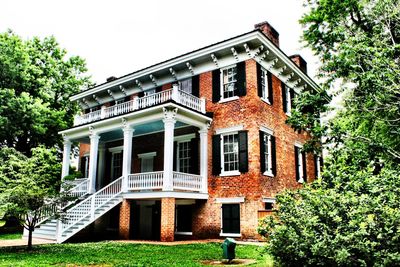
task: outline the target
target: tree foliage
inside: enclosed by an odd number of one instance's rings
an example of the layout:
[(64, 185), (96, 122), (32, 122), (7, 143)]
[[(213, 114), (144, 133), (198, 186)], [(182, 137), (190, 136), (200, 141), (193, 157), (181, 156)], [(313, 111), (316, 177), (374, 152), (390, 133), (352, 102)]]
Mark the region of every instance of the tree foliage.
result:
[[(324, 80), (321, 93), (315, 94), (304, 92), (295, 103), (295, 110), (287, 122), (298, 130), (310, 130), (314, 138), (306, 145), (308, 150), (319, 150), (318, 138), (325, 136), (329, 155), (326, 160), (322, 179), (295, 191), (286, 191), (277, 196), (277, 208), (275, 216), (264, 219), (259, 226), (259, 232), (269, 240), (269, 250), (280, 264), (290, 266), (318, 265), (335, 266), (400, 266), (400, 191), (400, 49), (400, 3), (395, 0), (358, 1), (354, 0), (308, 0), (305, 4), (308, 10), (301, 21), (304, 27), (304, 41), (311, 47), (322, 62), (320, 77)], [(319, 124), (318, 112), (328, 111), (327, 103), (322, 96), (333, 88), (340, 88), (335, 92), (342, 96), (343, 106), (329, 122), (326, 127)]]
[(53, 36), (42, 39), (36, 38), (24, 40), (10, 31), (0, 35), (0, 145), (15, 148), (26, 155), (30, 155), (31, 149), (41, 145), (51, 147), (62, 144), (58, 131), (72, 126), (74, 115), (77, 111), (77, 106), (69, 101), (69, 96), (90, 85), (89, 77), (85, 76), (86, 68), (84, 60), (77, 56), (67, 57), (67, 51), (61, 48)]

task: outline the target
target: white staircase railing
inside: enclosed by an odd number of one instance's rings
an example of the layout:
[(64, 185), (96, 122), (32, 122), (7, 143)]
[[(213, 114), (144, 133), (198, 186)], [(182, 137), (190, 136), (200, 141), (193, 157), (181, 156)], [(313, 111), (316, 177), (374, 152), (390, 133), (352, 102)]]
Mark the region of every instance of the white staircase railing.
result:
[[(62, 242), (71, 236), (76, 232), (82, 229), (91, 223), (96, 219), (104, 213), (96, 213), (99, 209), (106, 205), (106, 204), (120, 195), (122, 191), (122, 187), (123, 177), (121, 177), (111, 183), (87, 198), (76, 205), (69, 209), (63, 214), (64, 220), (60, 221), (57, 231), (57, 238), (58, 242)], [(68, 234), (66, 232), (83, 220), (88, 219), (73, 231)], [(108, 211), (109, 209), (105, 210)]]
[(162, 189), (164, 172), (162, 171), (158, 171), (160, 172), (152, 172), (133, 174), (128, 175), (128, 190), (147, 190)]
[(70, 189), (68, 194), (72, 196), (73, 197), (80, 197), (84, 195), (88, 192), (89, 180), (88, 178), (84, 178), (86, 179), (82, 179), (82, 181), (74, 186), (74, 187)]
[(198, 191), (200, 192), (202, 188), (202, 176), (198, 175), (185, 173), (177, 172), (173, 172), (173, 187), (174, 189), (191, 191)]

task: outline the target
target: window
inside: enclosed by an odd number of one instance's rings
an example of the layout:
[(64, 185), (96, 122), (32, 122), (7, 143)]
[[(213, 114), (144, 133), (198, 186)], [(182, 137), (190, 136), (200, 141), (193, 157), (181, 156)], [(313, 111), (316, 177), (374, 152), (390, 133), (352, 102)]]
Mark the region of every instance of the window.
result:
[(319, 155), (314, 155), (315, 171), (315, 176), (316, 178), (320, 178), (321, 177), (322, 161), (322, 157)]
[(180, 86), (180, 90), (190, 94), (192, 94), (192, 78), (188, 78), (188, 79), (183, 80), (179, 82)]
[(123, 98), (121, 99), (115, 100), (115, 105), (121, 104), (125, 102), (125, 99)]
[(237, 67), (235, 66), (231, 66), (220, 70), (222, 73), (221, 78), (222, 76), (222, 94), (221, 94), (223, 99), (231, 98), (235, 96), (237, 96), (237, 84), (236, 86), (237, 78)]
[(190, 205), (177, 205), (176, 208), (176, 232), (177, 234), (190, 235), (192, 234), (192, 206)]
[(290, 115), (291, 114), (292, 104), (292, 99), (291, 88), (290, 88), (286, 86), (285, 88), (286, 100), (286, 114)]
[(246, 130), (243, 130), (243, 125), (239, 125), (228, 128), (218, 129), (217, 128), (216, 133), (212, 138), (212, 175), (218, 175), (225, 176), (240, 175), (240, 173), (244, 173), (248, 172), (248, 134)]
[(240, 204), (222, 204), (222, 228), (221, 235), (224, 236), (240, 236)]
[(122, 175), (122, 161), (123, 157), (122, 155), (122, 151), (118, 151), (120, 152), (116, 152), (112, 153), (112, 163), (111, 174), (112, 180), (114, 180), (118, 178)]
[(267, 128), (263, 127), (261, 127), (260, 134), (260, 159), (261, 171), (264, 175), (273, 176), (274, 176), (276, 172), (275, 161), (276, 163), (275, 146), (275, 139), (273, 135), (273, 131)]
[(274, 207), (276, 201), (275, 198), (263, 198), (264, 205), (264, 209), (267, 211), (271, 211), (275, 208)]
[(295, 146), (295, 158), (296, 174), (296, 178), (297, 182), (302, 183), (303, 183), (307, 181), (306, 172), (306, 158), (305, 153), (300, 146)]
[(270, 103), (269, 98), (270, 100), (270, 94), (269, 96), (270, 90), (269, 85), (270, 87), (270, 83), (269, 79), (272, 78), (269, 76), (267, 71), (263, 68), (261, 68), (261, 78), (260, 76), (261, 82), (261, 88), (262, 98), (269, 103)]
[(231, 134), (227, 134), (221, 135), (222, 139), (221, 145), (222, 147), (221, 151), (223, 151), (221, 161), (222, 159), (222, 173), (227, 174), (240, 174), (239, 171), (239, 153), (238, 138), (238, 134), (236, 133), (229, 133)]
[(177, 169), (179, 172), (186, 173), (190, 173), (191, 165), (190, 167), (191, 151), (191, 142), (189, 141), (180, 141), (179, 143), (178, 141), (178, 145), (177, 152), (178, 150), (177, 157), (178, 155), (177, 162)]
[(154, 157), (156, 156), (156, 152), (150, 152), (148, 153), (138, 154), (138, 157), (141, 161), (141, 173), (149, 172), (153, 172), (154, 170)]

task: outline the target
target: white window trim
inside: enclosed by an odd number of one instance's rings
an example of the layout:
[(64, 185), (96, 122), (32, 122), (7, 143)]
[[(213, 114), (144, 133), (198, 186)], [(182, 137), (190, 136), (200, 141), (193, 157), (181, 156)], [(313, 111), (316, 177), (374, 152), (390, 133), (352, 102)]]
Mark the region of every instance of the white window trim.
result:
[(148, 158), (154, 157), (158, 154), (155, 152), (147, 152), (149, 153), (144, 153), (138, 154), (138, 157), (139, 159)]
[(189, 134), (177, 136), (174, 137), (174, 141), (180, 142), (178, 141), (189, 141), (194, 138), (196, 137), (195, 133), (191, 133), (193, 134)]
[[(271, 177), (274, 177), (274, 175), (272, 172), (272, 145), (271, 140), (272, 139), (268, 138), (268, 146), (269, 150), (268, 157), (268, 162), (269, 170), (266, 170), (263, 174), (263, 175)], [(268, 137), (275, 135), (272, 133), (274, 133), (272, 129), (269, 128), (264, 126), (260, 126), (260, 130), (270, 136)], [(264, 143), (263, 143), (259, 145), (264, 145)], [(264, 142), (264, 140), (261, 141)], [(265, 164), (265, 162), (262, 163)]]
[(223, 237), (240, 237), (242, 236), (241, 233), (237, 234), (238, 233), (222, 233), (222, 229), (221, 228), (220, 236)]
[(262, 200), (263, 203), (270, 203), (275, 204), (276, 202), (276, 198), (270, 197), (263, 197)]
[[(222, 68), (220, 68), (220, 99), (219, 103), (223, 103), (239, 99), (239, 96), (234, 96), (226, 98), (224, 98), (224, 90), (223, 75), (223, 71), (227, 69), (235, 67), (237, 68), (237, 64), (231, 64), (233, 65), (229, 65)], [(237, 79), (236, 82), (234, 83), (237, 83)], [(237, 76), (237, 73), (236, 74)]]
[(264, 96), (261, 96), (262, 101), (266, 102), (267, 104), (271, 105), (270, 101), (269, 100), (269, 85), (268, 76), (268, 72), (265, 68), (261, 66), (262, 73), (263, 71), (264, 73), (264, 80), (265, 84), (264, 85), (264, 89), (262, 91), (262, 95)]
[(122, 151), (123, 151), (123, 146), (116, 146), (118, 147), (114, 147), (107, 149), (110, 151), (108, 152), (114, 153), (118, 153)]
[[(220, 175), (221, 177), (230, 176), (238, 176), (241, 174), (239, 170), (240, 159), (239, 158), (239, 151), (236, 153), (238, 153), (238, 170), (229, 171), (225, 171), (224, 168), (224, 146), (223, 137), (226, 135), (238, 134), (238, 131), (232, 131), (234, 132), (229, 132), (220, 134), (220, 142), (221, 160), (220, 158), (221, 166), (221, 171)], [(239, 148), (237, 149), (239, 150)], [(239, 140), (238, 141), (239, 143)], [(239, 144), (238, 145), (239, 147)]]
[(286, 102), (286, 115), (290, 116), (291, 115), (291, 111), (292, 107), (291, 104), (292, 98), (291, 100), (290, 90), (291, 88), (287, 86), (285, 86)]
[(216, 133), (217, 135), (220, 134), (231, 133), (240, 131), (244, 129), (244, 126), (242, 125), (235, 125), (237, 126), (232, 126), (232, 127), (216, 129)]
[(305, 183), (304, 182), (303, 161), (302, 150), (303, 146), (302, 144), (296, 141), (295, 144), (295, 146), (299, 148), (298, 153), (297, 155), (299, 164), (299, 165), (295, 167), (298, 168), (299, 176), (299, 180), (297, 182), (301, 184)]
[(316, 161), (316, 177), (319, 178), (321, 177), (321, 155), (316, 155), (315, 159)]
[(179, 232), (175, 231), (175, 234), (177, 235), (181, 235), (190, 236), (194, 234), (191, 232)]
[(245, 199), (245, 197), (232, 197), (230, 198), (216, 198), (215, 201), (216, 203), (227, 204), (237, 204), (244, 203)]

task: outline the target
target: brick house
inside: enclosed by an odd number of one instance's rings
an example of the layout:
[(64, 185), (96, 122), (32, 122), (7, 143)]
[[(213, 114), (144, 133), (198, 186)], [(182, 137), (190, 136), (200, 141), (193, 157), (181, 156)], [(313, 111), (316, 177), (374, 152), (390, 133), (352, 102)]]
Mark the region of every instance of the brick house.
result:
[(259, 217), (272, 208), (275, 194), (284, 189), (301, 187), (302, 183), (313, 180), (319, 173), (319, 159), (313, 155), (302, 152), (302, 146), (309, 136), (307, 132), (296, 132), (284, 122), (290, 114), (293, 100), (301, 90), (320, 90), (306, 73), (306, 62), (298, 55), (289, 57), (279, 49), (279, 34), (266, 22), (256, 24), (253, 31), (208, 46), (118, 78), (112, 77), (104, 83), (69, 97), (82, 107), (82, 113), (75, 118), (74, 126), (61, 132), (64, 138), (64, 152), (62, 177), (68, 176), (72, 141), (79, 144), (79, 168), (84, 178), (75, 180), (71, 192), (81, 199), (66, 209), (66, 220), (60, 222), (46, 217), (35, 231), (33, 236), (54, 239), (61, 243), (77, 234), (98, 235), (113, 235), (123, 239), (145, 239), (167, 241), (182, 239), (233, 237), (244, 239), (258, 239), (256, 229)]

